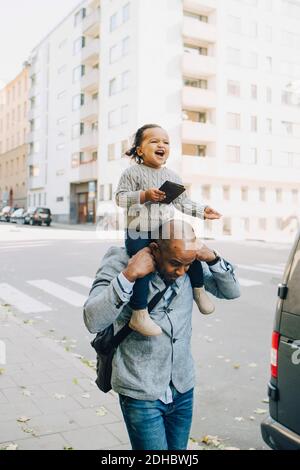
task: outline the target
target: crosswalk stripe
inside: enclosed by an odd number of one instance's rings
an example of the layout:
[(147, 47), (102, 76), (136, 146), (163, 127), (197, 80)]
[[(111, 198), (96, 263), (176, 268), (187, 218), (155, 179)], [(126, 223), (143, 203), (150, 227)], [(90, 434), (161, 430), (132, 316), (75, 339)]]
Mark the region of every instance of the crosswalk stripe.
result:
[(256, 266), (266, 269), (278, 270), (279, 272), (283, 272), (284, 268), (284, 266), (277, 265), (263, 264), (259, 264)]
[(19, 310), (24, 313), (34, 313), (47, 312), (53, 310), (46, 305), (27, 295), (10, 285), (5, 283), (0, 283), (0, 298), (7, 303), (15, 307)]
[(91, 288), (94, 281), (94, 279), (86, 276), (79, 276), (75, 277), (68, 277), (67, 279), (71, 281), (76, 283), (85, 287)]
[(51, 295), (58, 298), (71, 305), (77, 307), (82, 307), (86, 300), (86, 296), (84, 296), (72, 290), (54, 282), (48, 280), (42, 279), (44, 280), (40, 280), (26, 281), (31, 285), (38, 288)]
[(283, 270), (281, 271), (273, 269), (268, 269), (256, 266), (250, 265), (245, 265), (237, 264), (238, 268), (247, 270), (254, 271), (271, 274), (275, 274), (279, 275), (283, 274)]
[(241, 286), (244, 287), (250, 287), (255, 286), (262, 285), (262, 282), (252, 280), (248, 279), (242, 278), (239, 277), (238, 280)]
[(42, 247), (51, 245), (48, 243), (39, 243), (37, 244), (33, 243), (29, 244), (29, 243), (24, 245), (20, 245), (22, 244), (16, 245), (0, 246), (0, 250), (1, 250), (5, 251), (18, 249), (23, 248)]

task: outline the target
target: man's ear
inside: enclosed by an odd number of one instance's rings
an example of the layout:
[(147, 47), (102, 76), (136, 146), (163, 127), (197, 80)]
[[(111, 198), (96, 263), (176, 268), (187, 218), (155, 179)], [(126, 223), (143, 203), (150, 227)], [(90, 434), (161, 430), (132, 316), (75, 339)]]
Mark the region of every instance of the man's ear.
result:
[(149, 245), (150, 248), (153, 255), (157, 254), (158, 250), (159, 252), (159, 247), (157, 243), (155, 242), (151, 242)]

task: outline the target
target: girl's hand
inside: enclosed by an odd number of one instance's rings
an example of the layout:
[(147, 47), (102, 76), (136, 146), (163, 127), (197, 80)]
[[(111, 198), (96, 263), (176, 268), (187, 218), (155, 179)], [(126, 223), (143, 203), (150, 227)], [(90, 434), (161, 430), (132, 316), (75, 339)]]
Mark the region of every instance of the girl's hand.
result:
[(204, 217), (205, 221), (207, 219), (212, 220), (219, 219), (223, 216), (221, 214), (216, 211), (212, 208), (208, 206), (207, 205), (204, 211)]
[(145, 202), (152, 202), (157, 203), (163, 201), (166, 197), (165, 193), (156, 188), (152, 188), (145, 191)]

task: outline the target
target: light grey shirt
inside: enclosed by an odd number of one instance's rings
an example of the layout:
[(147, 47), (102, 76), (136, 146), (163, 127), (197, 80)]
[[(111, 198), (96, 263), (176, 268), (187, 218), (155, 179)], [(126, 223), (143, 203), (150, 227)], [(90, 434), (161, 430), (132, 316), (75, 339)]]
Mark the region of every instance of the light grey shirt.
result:
[[(194, 387), (194, 365), (191, 353), (192, 318), (193, 296), (192, 289), (188, 275), (184, 275), (173, 283), (174, 296), (169, 299), (161, 299), (151, 312), (151, 318), (162, 328), (162, 335), (154, 337), (145, 337), (134, 331), (120, 344), (114, 356), (112, 375), (112, 387), (115, 392), (140, 400), (156, 400), (162, 398), (166, 392), (171, 381), (178, 392), (184, 393)], [(130, 319), (132, 311), (128, 303), (131, 295), (129, 286), (128, 290), (119, 278), (119, 274), (126, 268), (129, 258), (124, 248), (112, 247), (103, 258), (101, 265), (96, 275), (97, 286), (92, 291), (84, 306), (84, 321), (90, 333), (98, 333), (113, 323), (115, 333), (121, 329)], [(207, 291), (219, 298), (228, 299), (234, 299), (240, 296), (240, 288), (231, 264), (223, 260), (225, 269), (221, 269), (216, 266), (210, 267), (203, 262), (204, 284)], [(164, 289), (165, 285), (158, 272), (153, 274), (149, 287), (148, 303), (160, 291)]]
[(174, 207), (185, 214), (203, 219), (204, 217), (204, 210), (206, 206), (189, 199), (185, 191), (170, 204), (154, 203), (148, 202), (144, 204), (140, 204), (140, 193), (151, 188), (159, 188), (167, 180), (178, 184), (182, 184), (181, 178), (174, 172), (168, 168), (164, 167), (157, 169), (146, 166), (143, 164), (133, 164), (122, 173), (116, 192), (116, 201), (117, 205), (125, 209), (127, 218), (127, 227), (134, 229), (138, 228), (143, 231), (155, 230), (162, 223), (173, 217), (174, 213)]

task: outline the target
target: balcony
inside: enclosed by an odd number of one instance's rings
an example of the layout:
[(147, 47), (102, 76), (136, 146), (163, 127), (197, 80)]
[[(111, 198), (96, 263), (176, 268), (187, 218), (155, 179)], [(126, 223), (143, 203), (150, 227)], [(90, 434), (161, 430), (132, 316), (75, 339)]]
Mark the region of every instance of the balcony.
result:
[(99, 69), (94, 69), (90, 70), (87, 70), (85, 74), (82, 78), (81, 81), (81, 85), (82, 91), (86, 92), (91, 93), (98, 91), (99, 85)]
[(81, 121), (93, 122), (93, 121), (97, 120), (99, 112), (99, 101), (95, 99), (96, 100), (90, 99), (92, 100), (88, 100), (81, 108), (80, 111), (80, 115)]
[(72, 168), (71, 173), (71, 182), (76, 183), (80, 182), (84, 182), (93, 180), (97, 180), (98, 174), (97, 161), (90, 161), (92, 162), (82, 164), (75, 168)]
[(184, 17), (183, 26), (183, 35), (185, 40), (194, 42), (195, 40), (210, 43), (216, 42), (216, 36), (217, 38), (216, 29), (214, 25), (203, 22), (193, 18), (188, 17)]
[(216, 108), (216, 93), (212, 91), (204, 89), (193, 87), (187, 86), (183, 88), (183, 96), (182, 101), (184, 109), (194, 110), (205, 109), (211, 109)]
[(98, 63), (99, 62), (99, 58), (100, 42), (98, 39), (93, 39), (88, 42), (88, 43), (82, 50), (82, 63), (87, 65), (92, 66)]
[(183, 121), (182, 130), (182, 142), (189, 144), (194, 144), (214, 142), (216, 141), (217, 132), (216, 130), (216, 126), (211, 124), (206, 123), (202, 123), (190, 121)]
[(183, 6), (184, 10), (189, 11), (200, 14), (203, 13), (210, 13), (216, 10), (217, 6), (217, 0), (183, 0)]
[(208, 156), (206, 157), (183, 155), (182, 160), (182, 176), (183, 180), (189, 182), (196, 178), (199, 183), (199, 176), (207, 176), (209, 177), (216, 176), (218, 172), (218, 165), (217, 158)]
[(98, 147), (98, 131), (91, 131), (93, 132), (88, 132), (83, 134), (80, 138), (80, 145), (81, 151), (90, 151), (93, 149), (97, 149)]
[(196, 54), (185, 52), (183, 56), (183, 75), (188, 77), (199, 78), (208, 77), (212, 76), (216, 74), (216, 60), (214, 57), (201, 55), (200, 54)]
[(98, 9), (92, 12), (92, 13), (85, 17), (82, 23), (82, 31), (84, 35), (93, 37), (99, 34), (100, 28), (100, 9), (96, 8)]

